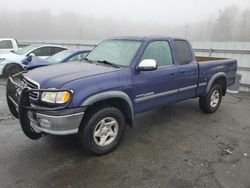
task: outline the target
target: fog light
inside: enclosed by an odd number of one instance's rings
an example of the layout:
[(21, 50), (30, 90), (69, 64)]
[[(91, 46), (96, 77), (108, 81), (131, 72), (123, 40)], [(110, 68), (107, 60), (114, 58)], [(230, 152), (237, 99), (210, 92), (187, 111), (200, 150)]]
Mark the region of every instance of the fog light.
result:
[(40, 118), (39, 121), (40, 125), (47, 128), (51, 127), (51, 122), (46, 119)]

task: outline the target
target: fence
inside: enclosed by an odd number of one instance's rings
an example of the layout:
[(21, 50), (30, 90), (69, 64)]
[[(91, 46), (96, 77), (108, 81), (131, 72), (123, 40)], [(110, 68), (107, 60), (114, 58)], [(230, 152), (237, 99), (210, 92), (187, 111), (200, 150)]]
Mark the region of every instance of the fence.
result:
[[(250, 41), (249, 43), (239, 42), (193, 42), (192, 44), (194, 48), (196, 56), (209, 56), (213, 57), (232, 58), (237, 59), (238, 63), (238, 68), (237, 73), (242, 75), (241, 84), (241, 90), (250, 91)], [(42, 41), (44, 42), (38, 41), (21, 41), (19, 42), (20, 46), (25, 46), (31, 44), (52, 44), (65, 46), (71, 48), (84, 48), (91, 49), (95, 47), (99, 42), (100, 41)]]

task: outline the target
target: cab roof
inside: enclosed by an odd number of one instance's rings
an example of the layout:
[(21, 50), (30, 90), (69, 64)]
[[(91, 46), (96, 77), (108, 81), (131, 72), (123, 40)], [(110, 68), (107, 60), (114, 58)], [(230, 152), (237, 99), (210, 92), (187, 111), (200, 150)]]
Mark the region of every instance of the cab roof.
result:
[(158, 40), (162, 39), (175, 40), (177, 39), (182, 40), (187, 40), (184, 38), (179, 37), (165, 36), (122, 36), (120, 37), (116, 37), (108, 39), (109, 40), (134, 40), (143, 41)]

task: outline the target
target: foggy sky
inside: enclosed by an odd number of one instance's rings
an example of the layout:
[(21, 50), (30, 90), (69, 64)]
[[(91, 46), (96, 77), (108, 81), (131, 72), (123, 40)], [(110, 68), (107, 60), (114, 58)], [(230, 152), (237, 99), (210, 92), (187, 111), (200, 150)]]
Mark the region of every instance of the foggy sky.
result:
[(29, 10), (50, 10), (54, 14), (59, 14), (64, 11), (72, 11), (84, 15), (90, 15), (94, 17), (109, 17), (113, 19), (124, 20), (142, 21), (158, 23), (177, 24), (182, 24), (203, 21), (201, 20), (213, 19), (219, 10), (231, 5), (236, 5), (242, 9), (250, 7), (250, 0), (174, 0), (170, 1), (164, 0), (87, 0), (89, 1), (81, 0), (11, 0), (0, 0), (0, 9), (4, 10), (5, 9), (22, 11)]

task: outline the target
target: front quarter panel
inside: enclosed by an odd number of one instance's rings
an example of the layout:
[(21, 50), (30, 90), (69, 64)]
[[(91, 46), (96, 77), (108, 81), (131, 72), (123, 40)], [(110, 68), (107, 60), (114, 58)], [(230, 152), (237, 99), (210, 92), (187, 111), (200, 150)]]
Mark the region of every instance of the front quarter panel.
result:
[(74, 107), (78, 107), (82, 105), (86, 99), (96, 94), (107, 91), (118, 91), (121, 89), (120, 85), (121, 75), (121, 71), (115, 71), (113, 72), (87, 77), (77, 80), (69, 82), (63, 85), (62, 89), (72, 89), (73, 91), (73, 99), (69, 107), (74, 108)]

